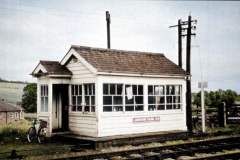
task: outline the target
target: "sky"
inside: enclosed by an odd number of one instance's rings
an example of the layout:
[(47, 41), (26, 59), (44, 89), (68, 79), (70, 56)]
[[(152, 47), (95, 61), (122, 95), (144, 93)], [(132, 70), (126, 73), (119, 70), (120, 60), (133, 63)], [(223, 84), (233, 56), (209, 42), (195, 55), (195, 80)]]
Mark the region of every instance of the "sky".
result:
[[(197, 87), (198, 82), (202, 80), (208, 82), (208, 90), (225, 89), (231, 89), (240, 93), (240, 87), (239, 83), (240, 77), (240, 26), (240, 2), (236, 1), (169, 1), (147, 0), (125, 0), (120, 1), (114, 0), (50, 0), (10, 0), (1, 0), (0, 9), (0, 78), (11, 80), (18, 80), (23, 81), (36, 82), (36, 79), (31, 77), (30, 74), (40, 60), (55, 60), (60, 61), (66, 53), (72, 44), (95, 47), (106, 48), (107, 44), (106, 39), (106, 28), (105, 11), (109, 11), (111, 15), (111, 48), (115, 49), (145, 51), (161, 53), (177, 64), (177, 28), (169, 28), (169, 26), (177, 24), (178, 19), (186, 20), (191, 13), (192, 19), (197, 19), (196, 37), (192, 37), (192, 52), (191, 56), (192, 76), (192, 85), (193, 91), (200, 91)], [(186, 50), (185, 43), (183, 43), (183, 65), (185, 68), (185, 54)], [(187, 41), (184, 37), (183, 42)]]

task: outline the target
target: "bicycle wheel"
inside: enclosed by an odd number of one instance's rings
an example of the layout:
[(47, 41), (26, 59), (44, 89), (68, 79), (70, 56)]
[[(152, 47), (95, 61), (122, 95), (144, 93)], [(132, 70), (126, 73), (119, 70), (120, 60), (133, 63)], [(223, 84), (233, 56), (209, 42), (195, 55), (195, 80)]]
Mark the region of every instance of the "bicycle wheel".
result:
[(39, 143), (43, 143), (46, 139), (46, 133), (44, 128), (42, 128), (38, 131), (38, 135), (37, 138)]
[(36, 131), (34, 127), (33, 127), (29, 128), (29, 129), (27, 133), (27, 138), (29, 143), (30, 142), (31, 143), (34, 139), (34, 138), (36, 135)]

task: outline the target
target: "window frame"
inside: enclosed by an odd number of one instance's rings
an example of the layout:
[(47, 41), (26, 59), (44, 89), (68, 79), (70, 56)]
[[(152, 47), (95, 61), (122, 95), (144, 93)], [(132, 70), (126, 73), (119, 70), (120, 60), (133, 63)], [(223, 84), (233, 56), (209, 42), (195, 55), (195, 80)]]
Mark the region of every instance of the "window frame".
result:
[[(124, 112), (132, 113), (130, 112), (135, 113), (144, 112), (144, 84), (134, 83), (135, 84), (129, 83), (119, 83), (109, 82), (106, 82), (102, 83), (102, 97), (101, 97), (103, 101), (102, 106), (103, 106), (102, 111), (104, 114), (113, 113), (115, 114), (120, 113), (126, 113)], [(133, 93), (133, 104), (126, 104), (127, 99), (126, 96), (127, 96), (126, 91), (126, 87), (127, 85), (132, 86), (134, 85), (137, 86), (137, 90), (138, 92), (138, 86), (142, 86), (142, 94), (140, 94), (137, 92), (137, 95), (134, 95)], [(121, 99), (122, 103), (118, 104), (114, 104), (114, 98), (120, 96), (121, 96), (122, 100)], [(135, 97), (139, 97), (138, 96), (142, 96), (142, 104), (136, 104), (135, 99)], [(107, 104), (108, 103), (104, 103), (104, 97), (111, 97), (111, 103)], [(126, 106), (130, 106), (133, 105), (134, 109), (133, 111), (128, 111), (126, 110)], [(114, 93), (115, 94), (111, 93), (111, 85), (113, 85), (115, 89), (114, 88)], [(118, 90), (118, 85), (121, 85), (121, 89), (122, 91), (120, 94)], [(136, 110), (136, 107), (142, 105), (142, 110)], [(108, 106), (110, 110), (108, 111), (103, 109)], [(114, 108), (116, 107), (120, 107), (123, 109), (118, 110)], [(105, 88), (106, 84), (108, 86), (107, 89)]]
[[(124, 112), (124, 93), (125, 95), (124, 88), (124, 84), (122, 83), (103, 83), (102, 86), (103, 87), (102, 90), (103, 109), (101, 110), (105, 113), (110, 113), (115, 112), (119, 113), (120, 112)], [(114, 104), (115, 100), (113, 99), (116, 97), (121, 97), (122, 99), (122, 103), (118, 104)], [(104, 98), (107, 97), (111, 97), (111, 105), (110, 103), (108, 104), (104, 104)], [(120, 94), (118, 94), (118, 87), (119, 85), (123, 86), (121, 87), (122, 89), (122, 93)], [(108, 86), (107, 89), (107, 93), (106, 95), (104, 88), (106, 84)], [(110, 108), (111, 106), (111, 110), (109, 111), (105, 111), (104, 108), (106, 107)], [(114, 86), (114, 93), (110, 93), (112, 92), (111, 90), (111, 86)], [(118, 107), (118, 108), (123, 108), (119, 110), (117, 109), (115, 109)]]
[[(45, 113), (49, 111), (49, 107), (48, 103), (49, 99), (48, 95), (49, 93), (49, 89), (47, 84), (41, 84), (40, 87), (40, 112), (45, 112)], [(42, 100), (43, 98), (43, 102)]]
[[(183, 98), (182, 91), (183, 93), (182, 88), (183, 90), (182, 84), (147, 84), (147, 111), (154, 112), (159, 112), (176, 111), (181, 111), (182, 109), (183, 103), (183, 101), (182, 96)], [(149, 95), (149, 86), (152, 86), (154, 92), (154, 86), (164, 86), (164, 95), (161, 97), (164, 97), (164, 103), (160, 104), (161, 105), (165, 104), (164, 105), (164, 109), (160, 110), (156, 109), (156, 107), (155, 108), (154, 110), (149, 110), (149, 105), (155, 105), (153, 104), (149, 104), (149, 97), (154, 96), (156, 100), (156, 95), (153, 94)], [(179, 94), (176, 95), (174, 90), (174, 93), (175, 94), (167, 94), (167, 86), (174, 86), (174, 88), (175, 90), (175, 87), (179, 87)], [(179, 102), (174, 102), (168, 103), (167, 100), (168, 100), (167, 97), (172, 97), (171, 99), (175, 99), (173, 97), (179, 97)], [(168, 105), (171, 105), (172, 107), (171, 109), (167, 109)], [(179, 107), (180, 108), (175, 108), (172, 106), (176, 105), (174, 106), (178, 105)], [(157, 107), (157, 102), (155, 102), (155, 104)], [(158, 94), (157, 96), (159, 96)]]
[[(71, 101), (70, 107), (71, 105), (70, 112), (75, 113), (90, 113), (88, 114), (95, 113), (96, 111), (96, 84), (94, 83), (82, 83), (78, 84), (71, 84)], [(89, 111), (86, 111), (86, 96), (90, 97), (89, 98), (89, 103), (88, 108), (89, 106)], [(90, 93), (89, 91), (91, 90), (91, 94), (87, 94), (85, 92), (86, 90), (84, 89), (88, 87), (86, 86), (91, 86), (89, 90), (89, 88), (87, 89), (89, 93)], [(73, 97), (75, 97), (75, 103), (73, 103)], [(79, 103), (78, 101), (80, 96), (81, 102)], [(92, 104), (92, 101), (94, 101), (94, 104)], [(72, 108), (75, 107), (75, 109)], [(80, 108), (82, 109), (77, 109)]]

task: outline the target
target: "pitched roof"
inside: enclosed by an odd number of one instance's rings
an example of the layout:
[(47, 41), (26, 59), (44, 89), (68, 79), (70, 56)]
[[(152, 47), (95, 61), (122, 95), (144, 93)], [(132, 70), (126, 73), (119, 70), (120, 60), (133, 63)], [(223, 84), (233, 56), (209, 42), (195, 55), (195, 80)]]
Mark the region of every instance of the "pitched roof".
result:
[[(39, 62), (46, 70), (48, 72), (43, 74), (58, 75), (72, 75), (71, 71), (69, 71), (66, 67), (62, 65), (57, 61), (44, 61), (42, 60)], [(35, 74), (33, 73), (32, 73), (33, 75)]]
[(111, 49), (95, 48), (89, 47), (72, 45), (74, 46), (71, 47), (90, 64), (97, 69), (98, 72), (124, 73), (135, 74), (158, 75), (186, 75), (186, 72), (162, 54), (158, 53), (143, 52), (133, 51), (119, 50)]
[(11, 104), (1, 101), (0, 102), (0, 112), (8, 112), (21, 111), (21, 109)]

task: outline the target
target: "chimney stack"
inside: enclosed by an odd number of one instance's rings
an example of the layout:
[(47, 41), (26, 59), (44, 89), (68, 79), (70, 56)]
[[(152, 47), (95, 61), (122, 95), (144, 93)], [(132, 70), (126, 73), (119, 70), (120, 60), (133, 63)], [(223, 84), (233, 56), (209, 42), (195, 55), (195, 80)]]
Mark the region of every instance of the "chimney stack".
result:
[(110, 49), (111, 48), (110, 43), (110, 15), (109, 11), (106, 11), (106, 15), (107, 27), (107, 48)]

